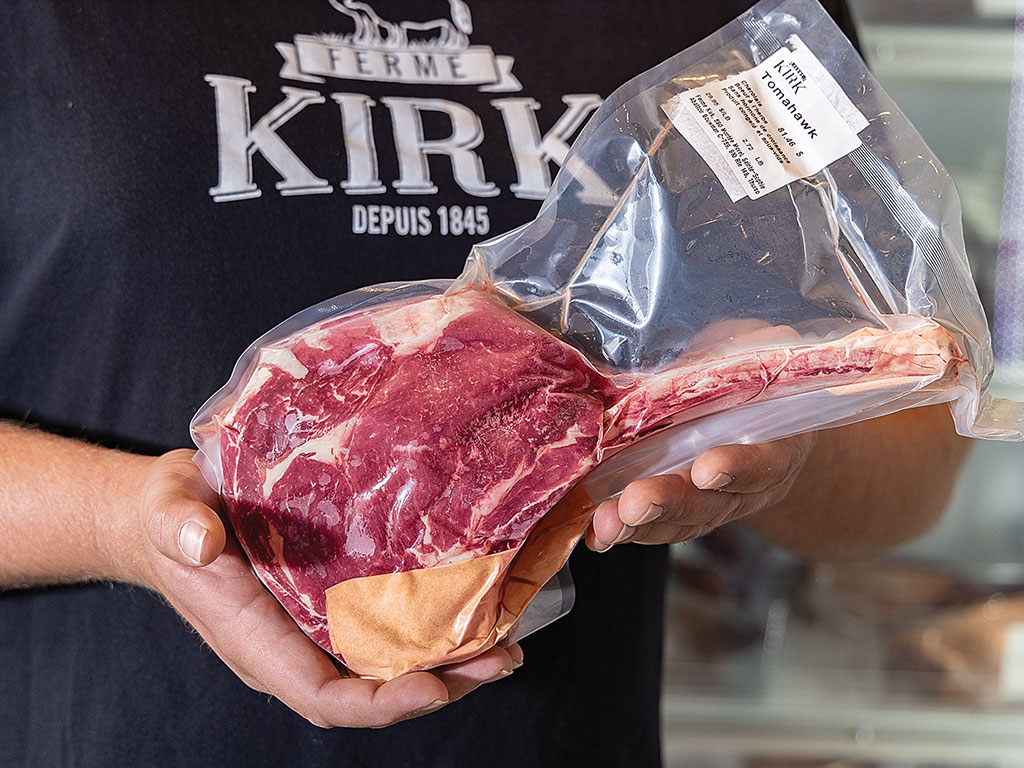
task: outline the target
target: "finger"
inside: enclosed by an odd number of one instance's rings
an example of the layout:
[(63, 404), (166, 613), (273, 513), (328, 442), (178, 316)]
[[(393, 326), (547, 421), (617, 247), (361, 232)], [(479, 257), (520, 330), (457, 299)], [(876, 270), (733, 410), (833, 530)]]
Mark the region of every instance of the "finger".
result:
[[(642, 527), (632, 532), (627, 539), (618, 543), (628, 543), (646, 545), (655, 545), (686, 542), (703, 536), (714, 530), (716, 526), (708, 525), (688, 525), (670, 521), (668, 522), (656, 522)], [(588, 533), (587, 546), (600, 553), (606, 551), (612, 547), (595, 539), (592, 533)]]
[(635, 532), (635, 527), (629, 525), (622, 520), (619, 514), (619, 503), (617, 499), (613, 499), (601, 503), (595, 510), (585, 540), (588, 547), (597, 552), (602, 552), (606, 551), (616, 544), (623, 543)]
[(630, 484), (616, 500), (602, 503), (595, 511), (587, 540), (588, 546), (597, 551), (605, 551), (614, 545), (630, 542), (649, 544), (656, 544), (687, 540), (703, 534), (718, 526), (747, 515), (758, 509), (759, 496), (700, 490), (694, 487), (686, 472), (641, 479)]
[(521, 666), (524, 662), (524, 654), (521, 647), (518, 643), (514, 643), (506, 648), (509, 653), (512, 660), (513, 670)]
[[(342, 677), (328, 655), (305, 635), (272, 596), (261, 587), (240, 557), (219, 560), (208, 569), (192, 571), (193, 575), (181, 585), (185, 594), (180, 594), (172, 602), (202, 633), (215, 652), (250, 686), (269, 693), (317, 726), (381, 727), (442, 706), (450, 700), (448, 690), (437, 676), (424, 672), (411, 673), (382, 684), (374, 680)], [(212, 587), (219, 588), (227, 581), (231, 600), (224, 602), (202, 600)]]
[(382, 684), (376, 681), (355, 679), (339, 679), (328, 684), (323, 691), (325, 702), (320, 711), (324, 713), (330, 725), (380, 728), (433, 712), (447, 705), (452, 699), (439, 678), (429, 672), (411, 672)]
[(694, 485), (700, 489), (727, 490), (732, 493), (769, 493), (790, 486), (816, 442), (816, 433), (806, 433), (781, 440), (753, 445), (731, 445), (716, 447), (703, 452), (695, 461), (690, 471), (690, 476)]
[[(713, 531), (720, 526), (713, 524), (688, 524), (675, 521), (659, 521), (641, 527), (629, 538), (629, 543), (645, 545), (654, 545), (686, 542), (704, 536)], [(745, 516), (741, 513), (739, 517)]]
[(816, 440), (814, 432), (766, 444), (725, 446), (704, 451), (689, 471), (641, 479), (627, 486), (614, 505), (603, 505), (596, 510), (592, 524), (594, 548), (601, 552), (615, 544), (628, 542), (657, 543), (685, 540), (701, 535), (718, 526), (748, 515), (775, 502), (785, 494), (794, 481)]
[(434, 675), (424, 672), (406, 674), (382, 684), (376, 680), (342, 677), (327, 655), (301, 632), (281, 610), (281, 620), (292, 625), (271, 627), (269, 632), (260, 632), (260, 639), (250, 643), (243, 653), (242, 666), (272, 694), (311, 722), (322, 727), (382, 727), (425, 712), (435, 710), (449, 701), (450, 697), (445, 685)]
[(432, 670), (445, 685), (452, 701), (458, 700), (483, 685), (508, 677), (513, 671), (514, 663), (506, 648), (492, 648), (484, 653), (467, 661)]

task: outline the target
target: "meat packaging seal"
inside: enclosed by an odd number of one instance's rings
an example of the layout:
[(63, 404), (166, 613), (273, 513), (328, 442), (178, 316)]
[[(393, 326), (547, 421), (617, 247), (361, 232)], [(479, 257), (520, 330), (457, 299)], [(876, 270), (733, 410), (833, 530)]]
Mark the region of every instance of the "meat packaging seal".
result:
[(636, 478), (678, 470), (711, 445), (761, 442), (945, 401), (963, 435), (1010, 440), (1024, 439), (1024, 407), (988, 394), (993, 362), (988, 326), (971, 277), (963, 243), (958, 196), (950, 177), (826, 13), (814, 0), (765, 0), (711, 36), (617, 89), (586, 125), (566, 158), (535, 220), (473, 248), (458, 279), (371, 286), (303, 310), (254, 342), (240, 358), (228, 383), (203, 406), (191, 424), (203, 473), (224, 498), (227, 515), (258, 576), (307, 634), (357, 675), (384, 679), (465, 659), (524, 636), (568, 611), (573, 595), (563, 567), (596, 506)]

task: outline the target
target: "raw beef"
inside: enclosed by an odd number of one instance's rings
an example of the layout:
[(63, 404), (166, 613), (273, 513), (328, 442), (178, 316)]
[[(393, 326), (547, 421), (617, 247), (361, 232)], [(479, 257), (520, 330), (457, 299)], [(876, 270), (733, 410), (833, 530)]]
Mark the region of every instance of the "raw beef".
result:
[(897, 377), (940, 377), (956, 354), (951, 337), (933, 323), (902, 333), (866, 329), (833, 342), (813, 346), (740, 352), (717, 360), (694, 362), (654, 375), (602, 375), (580, 352), (544, 331), (483, 291), (466, 290), (452, 295), (422, 298), (320, 323), (261, 349), (238, 394), (218, 414), (224, 497), (231, 522), (258, 574), (308, 635), (330, 652), (324, 593), (329, 587), (352, 578), (431, 567), (509, 550), (519, 545), (536, 522), (603, 457), (653, 430), (750, 401), (835, 385)]
[(447, 298), (431, 298), (320, 324), (262, 350), (240, 397), (221, 418), (224, 489), (229, 516), (258, 574), (313, 640), (329, 650), (324, 593), (329, 586), (356, 577), (422, 568), (503, 551), (519, 544), (535, 522), (597, 461), (603, 416), (611, 389), (579, 353), (482, 293), (466, 293)]
[(657, 429), (681, 423), (753, 401), (858, 383), (877, 385), (886, 380), (936, 378), (958, 361), (953, 338), (940, 326), (930, 323), (918, 324), (906, 331), (896, 332), (873, 328), (862, 328), (832, 342), (813, 345), (763, 348), (679, 367), (643, 377), (608, 412), (602, 444), (606, 452), (625, 445)]

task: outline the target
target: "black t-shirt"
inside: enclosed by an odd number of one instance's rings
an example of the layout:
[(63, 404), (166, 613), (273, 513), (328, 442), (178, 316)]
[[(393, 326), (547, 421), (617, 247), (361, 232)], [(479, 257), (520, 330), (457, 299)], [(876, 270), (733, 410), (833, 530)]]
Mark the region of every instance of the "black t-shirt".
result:
[[(457, 275), (471, 243), (531, 219), (573, 137), (604, 96), (626, 80), (715, 30), (750, 4), (744, 0), (563, 3), (442, 0), (337, 0), (126, 3), (8, 0), (4, 3), (0, 74), (0, 414), (111, 445), (153, 452), (188, 445), (189, 417), (226, 378), (248, 341), (300, 308), (367, 283)], [(579, 594), (572, 614), (525, 641), (526, 663), (516, 674), (426, 718), (380, 730), (321, 730), (241, 683), (160, 598), (140, 589), (97, 584), (0, 594), (0, 766), (72, 766), (657, 765), (664, 549), (633, 546), (598, 556), (581, 549), (571, 559)]]

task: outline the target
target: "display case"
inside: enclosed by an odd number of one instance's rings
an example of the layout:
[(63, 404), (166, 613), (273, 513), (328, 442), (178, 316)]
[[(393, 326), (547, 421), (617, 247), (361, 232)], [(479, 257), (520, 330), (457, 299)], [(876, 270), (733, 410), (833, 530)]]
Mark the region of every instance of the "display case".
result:
[(865, 766), (892, 768), (1021, 768), (1024, 764), (1024, 471), (1024, 445), (977, 443), (946, 519), (933, 533), (879, 561), (812, 566), (785, 555), (739, 527), (675, 548), (673, 577), (668, 606), (664, 711), (666, 766), (820, 767)]

